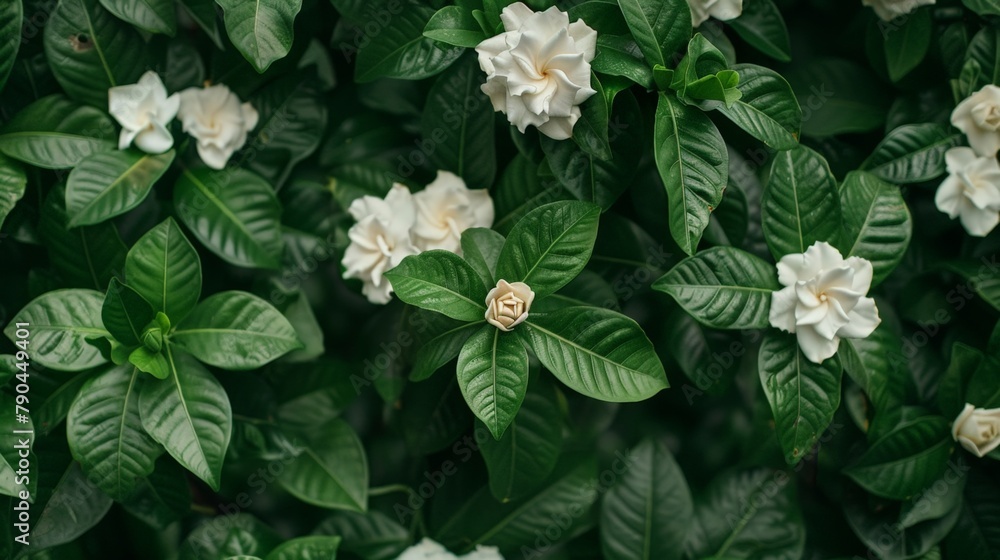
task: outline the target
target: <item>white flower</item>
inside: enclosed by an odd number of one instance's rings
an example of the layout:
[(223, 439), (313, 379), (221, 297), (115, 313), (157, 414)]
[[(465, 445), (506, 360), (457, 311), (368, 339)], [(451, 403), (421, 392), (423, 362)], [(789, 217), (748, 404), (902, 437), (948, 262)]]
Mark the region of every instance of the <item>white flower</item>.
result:
[(978, 157), (972, 149), (965, 147), (957, 147), (949, 150), (946, 154), (947, 169), (950, 175), (939, 186), (935, 198), (936, 207), (953, 219), (959, 216), (963, 226), (970, 235), (982, 237), (991, 232), (1000, 220), (1000, 166), (994, 156)]
[(346, 269), (343, 278), (360, 278), (364, 283), (363, 292), (372, 303), (384, 304), (389, 301), (392, 288), (388, 279), (383, 276), (384, 272), (398, 265), (405, 257), (419, 252), (410, 240), (410, 231), (415, 219), (415, 210), (410, 191), (402, 185), (395, 184), (383, 200), (373, 196), (364, 196), (354, 200), (348, 210), (357, 222), (347, 231), (350, 242), (343, 256), (342, 263)]
[(528, 285), (522, 282), (509, 283), (501, 278), (497, 284), (488, 294), (486, 298), (487, 309), (485, 315), (486, 321), (504, 331), (509, 331), (522, 322), (527, 319), (529, 310), (535, 295)]
[(825, 242), (816, 242), (803, 253), (785, 255), (777, 264), (779, 282), (786, 287), (773, 293), (769, 318), (771, 325), (797, 335), (798, 343), (804, 355), (812, 362), (819, 363), (837, 353), (841, 338), (864, 338), (870, 335), (881, 322), (874, 300), (866, 295), (870, 287), (874, 270), (868, 260), (858, 257), (843, 258), (839, 251)]
[(440, 544), (428, 538), (425, 538), (417, 544), (405, 550), (396, 560), (504, 560), (496, 547), (486, 547), (478, 544), (476, 550), (460, 557), (458, 557), (448, 551)]
[(692, 16), (692, 23), (694, 27), (698, 27), (702, 23), (707, 20), (710, 16), (722, 21), (728, 21), (737, 18), (742, 14), (743, 6), (743, 0), (688, 0)]
[(423, 190), (413, 195), (414, 202), (416, 206), (416, 220), (412, 231), (415, 245), (422, 251), (436, 249), (441, 249), (461, 254), (460, 238), (463, 231), (473, 227), (491, 227), (494, 217), (494, 206), (488, 191), (481, 189), (469, 190), (461, 178), (449, 171), (439, 171), (435, 180)]
[(957, 441), (966, 449), (978, 457), (982, 457), (988, 454), (1000, 445), (1000, 409), (987, 409), (977, 408), (967, 403), (962, 411), (954, 421), (952, 431), (953, 438)]
[(158, 154), (169, 150), (173, 145), (173, 139), (166, 127), (178, 113), (180, 98), (176, 93), (168, 97), (165, 86), (158, 75), (152, 71), (146, 71), (136, 84), (112, 87), (108, 90), (109, 104), (109, 112), (122, 127), (119, 140), (119, 149), (124, 149), (134, 142), (138, 148), (148, 153)]
[(921, 5), (927, 5), (934, 4), (936, 0), (862, 0), (863, 5), (872, 7), (880, 19), (887, 22), (911, 12)]
[(995, 157), (1000, 145), (1000, 87), (993, 85), (987, 85), (957, 105), (951, 115), (951, 124), (966, 134), (970, 146), (981, 156)]
[(233, 153), (245, 144), (248, 132), (256, 126), (259, 118), (257, 111), (248, 103), (240, 103), (239, 99), (227, 86), (219, 84), (203, 88), (192, 87), (180, 92), (181, 100), (179, 114), (184, 130), (196, 139), (199, 156), (212, 169), (223, 169)]
[(580, 19), (570, 25), (568, 14), (553, 6), (543, 12), (534, 12), (523, 3), (517, 2), (504, 7), (501, 16), (505, 32), (481, 42), (476, 48), (481, 68), (488, 76), (481, 90), (489, 96), (495, 110), (505, 113), (510, 121), (523, 133), (528, 125), (536, 126), (540, 132), (554, 139), (561, 140), (571, 137), (573, 128), (581, 113), (578, 105), (597, 92), (591, 88), (591, 62), (595, 56), (597, 33)]

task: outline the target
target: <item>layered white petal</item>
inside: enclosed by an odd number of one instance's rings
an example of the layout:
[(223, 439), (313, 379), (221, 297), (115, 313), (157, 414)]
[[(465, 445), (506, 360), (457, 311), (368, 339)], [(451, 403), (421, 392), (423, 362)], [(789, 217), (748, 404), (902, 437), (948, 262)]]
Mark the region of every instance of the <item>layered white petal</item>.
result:
[(415, 245), (421, 250), (441, 249), (461, 254), (461, 233), (467, 229), (474, 227), (491, 227), (494, 217), (494, 204), (487, 190), (470, 190), (461, 178), (449, 171), (439, 171), (435, 180), (413, 196), (415, 215), (412, 232)]
[(124, 149), (133, 143), (144, 152), (157, 154), (165, 152), (173, 146), (173, 138), (166, 127), (175, 117), (178, 111), (180, 99), (177, 93), (168, 97), (165, 86), (160, 78), (154, 71), (148, 71), (142, 75), (136, 84), (113, 87), (109, 89), (109, 112), (122, 127), (119, 139), (119, 149)]
[(390, 300), (391, 284), (384, 276), (385, 272), (398, 265), (405, 257), (419, 252), (410, 239), (410, 231), (415, 219), (413, 198), (406, 186), (395, 184), (383, 200), (373, 196), (364, 196), (354, 200), (348, 210), (357, 222), (347, 231), (350, 243), (344, 253), (342, 263), (345, 269), (344, 278), (357, 278), (363, 281), (363, 294), (373, 303), (384, 304)]
[(960, 443), (963, 447), (978, 457), (982, 457), (1000, 447), (1000, 409), (989, 409), (977, 408), (968, 402), (953, 423), (952, 432), (953, 439)]
[(256, 110), (248, 103), (241, 103), (238, 97), (225, 85), (219, 84), (203, 88), (189, 88), (180, 93), (178, 116), (182, 122), (183, 129), (196, 140), (199, 156), (212, 169), (223, 169), (234, 152), (242, 147), (246, 142), (248, 134), (258, 123), (259, 116)]
[(985, 86), (958, 104), (952, 113), (951, 120), (952, 125), (964, 132), (972, 149), (980, 156), (994, 156), (1000, 148), (1000, 87), (991, 84)]
[(938, 209), (953, 219), (957, 217), (970, 235), (983, 237), (990, 233), (1000, 222), (1000, 167), (995, 156), (977, 156), (971, 148), (960, 147), (950, 149), (946, 154), (946, 160), (949, 176), (943, 180), (935, 195), (935, 203)]

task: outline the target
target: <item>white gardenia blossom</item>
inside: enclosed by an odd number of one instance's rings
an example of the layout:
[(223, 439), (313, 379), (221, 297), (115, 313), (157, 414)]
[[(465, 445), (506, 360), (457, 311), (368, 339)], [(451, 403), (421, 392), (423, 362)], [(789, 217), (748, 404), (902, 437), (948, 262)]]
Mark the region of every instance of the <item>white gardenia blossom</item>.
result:
[(501, 278), (497, 284), (487, 295), (486, 302), (487, 309), (485, 315), (487, 322), (506, 332), (510, 331), (517, 325), (526, 320), (535, 295), (528, 285), (522, 282), (509, 283)]
[(951, 115), (951, 124), (965, 133), (971, 147), (978, 155), (994, 157), (1000, 148), (1000, 87), (991, 84), (986, 86), (974, 93), (957, 105)]
[(881, 322), (874, 300), (867, 296), (872, 281), (873, 267), (868, 260), (858, 257), (843, 258), (837, 249), (825, 242), (816, 242), (803, 253), (785, 255), (777, 264), (779, 282), (786, 287), (773, 293), (769, 318), (771, 325), (785, 331), (796, 334), (799, 346), (806, 358), (815, 363), (820, 363), (837, 352), (841, 338), (864, 338), (870, 335)]
[(486, 189), (468, 189), (464, 181), (456, 175), (447, 171), (439, 171), (434, 181), (427, 185), (425, 189), (413, 195), (413, 199), (416, 206), (416, 219), (412, 231), (415, 245), (422, 251), (436, 249), (441, 249), (461, 254), (460, 240), (463, 230), (474, 227), (490, 227), (494, 219), (494, 204)]
[(947, 151), (945, 159), (949, 175), (939, 186), (935, 198), (936, 207), (953, 219), (959, 217), (963, 226), (970, 235), (983, 237), (990, 233), (1000, 221), (1000, 166), (994, 156), (980, 157), (971, 149), (966, 147), (956, 147)]
[(223, 169), (233, 153), (244, 145), (249, 131), (257, 125), (259, 115), (250, 103), (241, 103), (238, 97), (225, 85), (217, 84), (205, 88), (193, 87), (180, 92), (181, 100), (178, 115), (186, 132), (196, 139), (199, 156), (212, 169)]
[(501, 16), (505, 32), (481, 42), (476, 48), (481, 68), (488, 76), (481, 90), (489, 96), (495, 110), (505, 113), (510, 121), (523, 133), (529, 125), (537, 127), (540, 132), (556, 140), (570, 139), (575, 124), (581, 115), (580, 104), (597, 92), (591, 88), (591, 62), (595, 56), (597, 33), (580, 19), (570, 24), (568, 14), (553, 6), (542, 12), (534, 12), (523, 3), (517, 2), (504, 7)]
[(428, 538), (425, 538), (418, 543), (406, 549), (396, 560), (504, 560), (503, 556), (499, 553), (498, 548), (479, 545), (478, 544), (476, 550), (460, 557), (455, 555), (448, 551), (440, 544)]
[(887, 22), (910, 13), (920, 6), (935, 4), (935, 0), (862, 0), (863, 5), (872, 7), (880, 19)]
[(953, 423), (952, 432), (953, 438), (957, 441), (966, 449), (978, 457), (982, 457), (988, 454), (1000, 445), (1000, 409), (989, 409), (977, 408), (967, 403), (962, 411)]
[(409, 190), (404, 185), (394, 184), (384, 199), (367, 195), (354, 200), (348, 210), (357, 222), (347, 231), (350, 242), (341, 261), (345, 268), (344, 278), (357, 278), (363, 281), (363, 292), (372, 303), (382, 304), (389, 303), (392, 287), (384, 273), (396, 266), (407, 256), (418, 253), (417, 249), (411, 241), (410, 230), (415, 220), (415, 207)]
[(167, 91), (160, 77), (154, 71), (146, 71), (136, 84), (111, 87), (108, 92), (109, 102), (109, 112), (122, 127), (119, 140), (119, 149), (124, 149), (133, 143), (140, 149), (148, 153), (157, 154), (165, 152), (173, 146), (173, 137), (166, 127), (178, 113), (180, 101), (178, 94), (167, 96)]
[(692, 16), (692, 23), (695, 28), (700, 25), (710, 17), (723, 21), (728, 21), (737, 18), (742, 14), (743, 8), (743, 0), (688, 0)]

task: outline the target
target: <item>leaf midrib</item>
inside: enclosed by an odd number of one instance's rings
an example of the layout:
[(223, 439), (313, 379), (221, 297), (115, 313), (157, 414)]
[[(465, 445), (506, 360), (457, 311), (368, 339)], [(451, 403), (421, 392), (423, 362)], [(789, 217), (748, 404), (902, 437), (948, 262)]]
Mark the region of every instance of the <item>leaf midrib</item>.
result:
[(609, 364), (633, 374), (640, 375), (646, 378), (655, 378), (655, 376), (632, 368), (611, 360), (568, 339), (540, 326), (536, 323), (529, 320), (524, 323), (550, 337), (562, 342), (572, 347), (589, 356), (595, 357), (602, 362)]

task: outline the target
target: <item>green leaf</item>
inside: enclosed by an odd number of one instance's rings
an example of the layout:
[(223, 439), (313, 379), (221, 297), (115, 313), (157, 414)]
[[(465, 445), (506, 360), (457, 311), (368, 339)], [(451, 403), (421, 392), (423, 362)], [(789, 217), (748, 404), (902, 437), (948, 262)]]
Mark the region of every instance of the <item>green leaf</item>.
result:
[(369, 82), (381, 77), (399, 78), (413, 80), (423, 79), (437, 74), (452, 64), (465, 52), (465, 48), (443, 44), (423, 35), (423, 31), (434, 14), (434, 10), (424, 5), (405, 1), (399, 12), (393, 15), (379, 33), (371, 37), (369, 42), (358, 51), (354, 78), (359, 82)]
[(99, 4), (98, 0), (61, 0), (52, 12), (44, 30), (44, 48), (53, 74), (68, 96), (103, 110), (108, 107), (108, 88), (116, 86), (134, 84), (146, 69), (152, 67), (151, 53), (136, 30), (113, 16)]
[(305, 559), (326, 560), (334, 560), (342, 538), (338, 536), (309, 536), (307, 537), (300, 537), (286, 542), (274, 549), (266, 556), (264, 560), (301, 560)]
[(807, 455), (830, 424), (840, 403), (841, 391), (842, 367), (840, 360), (835, 356), (816, 365), (800, 353), (796, 336), (770, 329), (764, 336), (758, 356), (758, 367), (762, 384), (774, 417), (777, 433), (788, 464), (794, 465)]
[(257, 0), (252, 3), (239, 0), (215, 0), (223, 8), (225, 26), (228, 36), (236, 47), (259, 73), (264, 73), (272, 63), (286, 56), (291, 49), (294, 32), (294, 21), (301, 8), (301, 0)]
[(67, 439), (75, 460), (79, 461), (90, 480), (115, 500), (122, 501), (132, 496), (141, 480), (153, 472), (155, 459), (162, 453), (162, 449), (142, 428), (139, 409), (140, 384), (143, 380), (141, 372), (130, 365), (113, 368), (93, 378), (82, 387), (67, 415)]
[(497, 266), (496, 277), (511, 282), (525, 282), (535, 293), (535, 298), (541, 298), (556, 291), (576, 277), (588, 262), (596, 240), (600, 210), (598, 206), (588, 203), (567, 201), (550, 203), (530, 211), (512, 228), (501, 251)]
[(612, 468), (616, 466), (623, 471), (620, 480), (609, 490), (602, 503), (600, 523), (602, 549), (607, 560), (681, 560), (685, 540), (688, 535), (694, 512), (693, 500), (683, 473), (669, 450), (662, 442), (646, 438), (623, 457), (619, 455)]
[(212, 295), (197, 305), (183, 321), (179, 322), (170, 336), (171, 342), (205, 363), (225, 369), (236, 370), (256, 369), (294, 349), (303, 347), (294, 329), (285, 317), (269, 303), (248, 293), (236, 291), (227, 291)]
[(169, 377), (164, 380), (148, 380), (142, 386), (139, 397), (139, 409), (143, 428), (155, 440), (164, 446), (171, 456), (215, 490), (219, 489), (222, 467), (232, 430), (232, 411), (227, 393), (216, 379), (196, 360), (167, 344), (164, 350), (169, 366)]
[[(494, 194), (496, 214), (493, 228), (502, 234), (507, 235), (516, 223), (529, 212), (545, 204), (555, 201), (572, 199), (570, 193), (562, 186), (558, 180), (552, 179), (543, 182), (539, 176), (537, 162), (533, 162), (523, 155), (518, 154), (505, 169), (501, 176)], [(525, 136), (517, 133), (517, 137)]]
[(478, 321), (484, 319), (487, 291), (476, 271), (460, 257), (451, 252), (440, 250), (433, 250), (405, 257), (400, 264), (384, 274), (389, 279), (397, 296), (403, 301), (411, 305), (437, 312), (460, 321)]
[(170, 364), (165, 354), (160, 351), (155, 351), (150, 349), (145, 346), (140, 346), (132, 351), (128, 357), (128, 363), (132, 364), (141, 371), (149, 374), (158, 379), (167, 379), (170, 374)]
[(113, 499), (98, 490), (96, 485), (91, 481), (75, 461), (69, 467), (56, 484), (49, 499), (31, 527), (30, 547), (41, 549), (52, 547), (73, 541), (98, 524), (112, 507)]
[(0, 495), (19, 497), (21, 492), (26, 491), (33, 495), (37, 495), (38, 477), (18, 475), (16, 471), (21, 470), (19, 463), (22, 459), (27, 459), (31, 465), (37, 464), (37, 458), (34, 441), (28, 441), (27, 457), (22, 457), (21, 453), (24, 448), (20, 440), (24, 440), (25, 434), (16, 434), (17, 430), (33, 431), (36, 427), (33, 417), (27, 416), (27, 422), (19, 422), (16, 413), (17, 402), (13, 394), (3, 393), (0, 396), (0, 405), (10, 412), (0, 417), (0, 442), (3, 446), (0, 450)]
[(965, 488), (959, 519), (944, 543), (950, 558), (987, 559), (996, 556), (996, 551), (1000, 549), (1000, 487), (995, 480), (983, 475), (980, 471), (973, 471)]
[(720, 133), (708, 117), (697, 108), (682, 104), (670, 95), (660, 93), (656, 112), (654, 140), (654, 154), (660, 177), (666, 189), (669, 206), (669, 223), (672, 237), (687, 255), (695, 254), (704, 229), (708, 226), (710, 213), (720, 204), (728, 175), (728, 153)]
[(581, 115), (574, 126), (572, 138), (583, 151), (589, 155), (605, 161), (612, 159), (612, 155), (608, 132), (609, 115), (610, 109), (603, 87), (597, 76), (592, 73), (591, 80), (591, 87), (597, 92), (580, 105)]
[(782, 63), (791, 61), (791, 50), (787, 27), (779, 9), (772, 0), (744, 0), (742, 14), (738, 18), (728, 21), (727, 25), (733, 29), (742, 39), (759, 51)]
[(202, 168), (193, 170), (185, 170), (175, 185), (174, 200), (178, 216), (203, 244), (226, 261), (237, 266), (267, 268), (278, 268), (282, 249), (280, 219), (281, 207), (271, 186), (256, 174), (240, 169), (218, 171)]
[(279, 480), (283, 487), (302, 501), (319, 507), (364, 512), (367, 508), (368, 486), (368, 464), (363, 445), (352, 428), (342, 420), (335, 420), (318, 427), (305, 443), (301, 453), (286, 468)]
[(902, 424), (878, 440), (852, 465), (843, 473), (873, 494), (890, 499), (903, 500), (925, 489), (944, 473), (954, 444), (951, 438), (949, 421), (937, 416), (924, 416)]
[(245, 513), (235, 513), (222, 518), (216, 517), (198, 526), (189, 534), (180, 547), (180, 560), (216, 560), (244, 556), (263, 558), (268, 551), (272, 550), (285, 541), (275, 531), (251, 514)]
[(30, 356), (33, 362), (60, 371), (80, 371), (106, 363), (97, 347), (90, 344), (86, 339), (107, 335), (100, 318), (103, 294), (92, 290), (70, 289), (50, 291), (34, 299), (12, 318), (4, 332), (12, 342), (16, 340), (17, 323), (29, 323), (31, 350)]
[(397, 557), (407, 546), (411, 540), (407, 529), (385, 514), (378, 511), (370, 511), (365, 514), (344, 511), (327, 518), (318, 525), (312, 534), (340, 536), (341, 540), (340, 550), (346, 553), (352, 553), (361, 558), (376, 560), (389, 560)]
[(0, 42), (0, 91), (2, 91), (13, 68), (23, 39), (22, 28), (24, 16), (22, 1), (12, 1), (0, 6), (0, 37), (4, 38)]
[(737, 64), (731, 68), (739, 74), (740, 81), (739, 88), (743, 96), (730, 106), (719, 104), (717, 110), (750, 134), (775, 150), (788, 150), (797, 146), (802, 116), (802, 112), (790, 85), (777, 73), (764, 67), (750, 64)]
[(969, 285), (981, 298), (995, 309), (1000, 310), (1000, 277), (997, 273), (998, 267), (996, 255), (989, 257), (984, 257), (980, 260), (964, 260), (945, 263), (946, 268), (955, 272), (969, 281)]
[(489, 428), (494, 438), (499, 439), (505, 432), (520, 408), (528, 385), (528, 354), (515, 335), (503, 332), (492, 325), (485, 324), (467, 340), (458, 357), (457, 375), (461, 391), (472, 412)]
[(896, 83), (922, 62), (930, 46), (932, 35), (932, 24), (931, 11), (927, 9), (916, 9), (911, 13), (897, 26), (893, 26), (890, 33), (885, 34), (884, 50), (890, 78)]
[(878, 77), (869, 67), (850, 60), (838, 58), (811, 58), (808, 64), (802, 64), (782, 74), (792, 86), (803, 110), (802, 135), (818, 137), (827, 137), (848, 133), (866, 132), (881, 128), (886, 121), (891, 94), (884, 84), (884, 79)]
[(60, 95), (52, 95), (38, 100), (20, 111), (0, 129), (0, 151), (12, 158), (39, 167), (50, 169), (61, 169), (74, 167), (87, 156), (96, 152), (113, 149), (115, 130), (110, 119), (103, 112), (93, 108), (82, 106)]
[(156, 463), (154, 470), (147, 478), (137, 481), (137, 488), (131, 498), (120, 503), (128, 513), (154, 528), (164, 527), (182, 519), (190, 510), (192, 497), (186, 473), (172, 458), (163, 455)]
[(206, 34), (216, 47), (223, 51), (224, 47), (218, 25), (217, 6), (215, 0), (178, 0), (179, 5), (183, 7), (186, 12), (191, 18)]
[(867, 429), (869, 441), (873, 441), (886, 433), (898, 424), (901, 417), (906, 388), (898, 370), (890, 357), (901, 355), (900, 341), (887, 325), (878, 328), (866, 339), (842, 339), (838, 352), (846, 372), (862, 389), (868, 397), (874, 409), (874, 417)]
[(792, 150), (777, 154), (772, 165), (769, 179), (766, 185), (761, 205), (761, 216), (764, 234), (769, 248), (776, 260), (788, 254), (802, 253), (816, 241), (825, 241), (837, 247), (841, 225), (841, 210), (836, 181), (825, 159), (810, 148), (799, 146)]
[(443, 43), (460, 47), (474, 48), (487, 38), (481, 27), (468, 9), (460, 6), (446, 6), (435, 12), (423, 30), (424, 36)]
[(165, 314), (175, 322), (181, 321), (195, 306), (200, 298), (202, 283), (202, 273), (200, 260), (196, 251), (172, 218), (168, 218), (140, 238), (129, 252), (124, 266), (126, 282), (149, 302), (155, 310)]
[(886, 181), (898, 184), (916, 183), (934, 179), (945, 173), (945, 154), (948, 150), (961, 144), (962, 137), (943, 125), (929, 123), (904, 125), (889, 132), (860, 168)]
[(32, 415), (37, 431), (43, 435), (48, 435), (54, 429), (60, 425), (65, 418), (82, 385), (92, 378), (94, 374), (103, 371), (103, 367), (93, 371), (79, 373), (70, 377), (55, 388), (32, 411)]
[(906, 252), (912, 232), (912, 222), (909, 210), (898, 188), (865, 172), (851, 172), (846, 178), (840, 190), (840, 205), (843, 213), (844, 229), (844, 258), (854, 256), (861, 257), (870, 261), (874, 270), (872, 285), (876, 285), (886, 278), (897, 266)]
[(480, 321), (473, 323), (461, 323), (422, 343), (415, 357), (410, 376), (410, 381), (420, 381), (429, 377), (445, 364), (458, 357), (467, 339), (481, 327)]
[(685, 45), (691, 36), (692, 30), (691, 12), (685, 0), (619, 0), (619, 4), (624, 15), (626, 22), (650, 67), (657, 64), (665, 66), (671, 62), (672, 55)]
[(714, 328), (735, 329), (766, 328), (770, 325), (768, 317), (773, 291), (779, 288), (774, 267), (758, 257), (732, 247), (713, 247), (683, 260), (653, 284), (653, 288), (671, 295), (685, 310), (701, 323)]
[(69, 174), (66, 190), (66, 204), (70, 227), (95, 224), (124, 213), (138, 206), (146, 197), (155, 183), (171, 165), (176, 153), (172, 150), (160, 155), (147, 154), (135, 149), (94, 153), (82, 160)]
[(542, 315), (531, 315), (521, 328), (514, 328), (530, 346), (540, 362), (561, 381), (574, 390), (589, 397), (611, 402), (632, 402), (646, 399), (668, 386), (665, 371), (649, 340), (637, 323), (622, 314), (606, 309), (586, 307), (571, 307)]
[[(601, 74), (611, 76), (623, 76), (646, 88), (653, 88), (653, 74), (646, 62), (638, 45), (631, 37), (599, 34), (597, 40), (597, 54), (591, 63), (593, 70)], [(591, 2), (580, 5), (593, 4), (601, 5), (604, 2)]]
[(996, 15), (1000, 15), (1000, 2), (997, 0), (962, 0), (962, 3), (968, 8), (978, 14), (983, 16)]
[(24, 194), (27, 183), (27, 177), (23, 166), (19, 163), (0, 153), (0, 226), (2, 226), (7, 217)]
[(505, 239), (502, 235), (490, 229), (484, 228), (470, 228), (462, 232), (461, 239), (461, 245), (463, 257), (468, 264), (474, 269), (483, 281), (485, 287), (491, 289), (495, 284), (495, 275), (497, 264)]
[(480, 88), (486, 77), (481, 70), (475, 57), (470, 54), (443, 72), (431, 88), (428, 94), (421, 121), (422, 146), (431, 161), (440, 169), (451, 171), (463, 178), (470, 188), (487, 188), (492, 185), (496, 172), (496, 152), (494, 136), (494, 112), (491, 104)]
[(990, 27), (983, 27), (972, 39), (969, 43), (965, 55), (965, 61), (974, 61), (979, 64), (979, 73), (975, 82), (969, 84), (969, 93), (979, 90), (983, 85), (1000, 83), (1000, 55), (997, 50), (1000, 43), (1000, 30)]
[(100, 0), (101, 5), (108, 11), (120, 19), (150, 33), (160, 33), (175, 36), (177, 26), (175, 3), (169, 0)]
[(531, 494), (555, 469), (562, 446), (563, 419), (559, 404), (559, 396), (552, 384), (534, 375), (518, 412), (507, 430), (499, 440), (486, 436), (484, 431), (476, 430), (477, 440), (489, 473), (489, 484), (492, 495), (502, 503), (519, 500)]
[(135, 290), (113, 278), (107, 291), (102, 307), (101, 316), (104, 327), (117, 341), (127, 346), (133, 346), (142, 344), (143, 334), (147, 325), (155, 318), (155, 312), (148, 302)]

